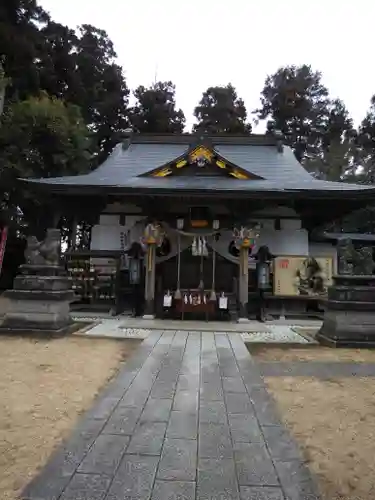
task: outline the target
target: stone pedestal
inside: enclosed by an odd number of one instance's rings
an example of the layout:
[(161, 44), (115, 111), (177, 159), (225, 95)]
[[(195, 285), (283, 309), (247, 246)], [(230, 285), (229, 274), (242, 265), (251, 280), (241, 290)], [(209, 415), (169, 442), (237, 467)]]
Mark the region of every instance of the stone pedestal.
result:
[(55, 265), (38, 265), (26, 264), (20, 267), (21, 274), (14, 279), (14, 289), (5, 291), (4, 296), (9, 299), (9, 308), (0, 327), (0, 333), (30, 333), (63, 334), (69, 331), (72, 324), (70, 313), (70, 303), (74, 297), (69, 278), (65, 274), (63, 267)]
[(334, 347), (356, 347), (371, 348), (375, 347), (375, 276), (371, 275), (342, 275), (333, 277), (333, 286), (329, 287), (327, 305), (323, 324), (319, 332), (316, 337), (320, 343)]

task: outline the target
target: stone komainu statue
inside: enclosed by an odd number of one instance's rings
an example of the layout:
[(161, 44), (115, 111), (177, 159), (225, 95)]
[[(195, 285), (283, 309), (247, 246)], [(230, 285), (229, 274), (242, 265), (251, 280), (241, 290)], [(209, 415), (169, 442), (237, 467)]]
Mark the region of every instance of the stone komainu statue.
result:
[(363, 247), (357, 250), (350, 239), (344, 239), (339, 242), (338, 247), (338, 273), (341, 275), (372, 275), (375, 267), (372, 249), (371, 247)]
[(373, 274), (374, 269), (375, 265), (373, 259), (373, 252), (371, 247), (363, 247), (356, 252), (356, 257), (354, 265), (354, 275), (366, 275), (368, 276)]
[(60, 230), (56, 229), (48, 229), (46, 237), (44, 240), (39, 242), (35, 236), (31, 236), (27, 238), (27, 246), (25, 252), (25, 263), (29, 265), (45, 265), (56, 266), (60, 265), (60, 260), (61, 238)]

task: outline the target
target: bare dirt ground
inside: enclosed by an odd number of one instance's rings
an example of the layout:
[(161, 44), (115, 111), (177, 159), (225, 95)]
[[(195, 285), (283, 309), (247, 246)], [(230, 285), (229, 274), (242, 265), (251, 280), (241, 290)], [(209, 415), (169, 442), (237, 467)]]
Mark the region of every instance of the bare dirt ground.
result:
[(331, 348), (318, 346), (311, 346), (303, 348), (284, 348), (268, 346), (251, 347), (250, 345), (249, 349), (251, 353), (257, 360), (262, 362), (275, 361), (287, 362), (290, 361), (318, 361), (347, 362), (370, 363), (375, 363), (375, 350)]
[(45, 463), (53, 450), (69, 432), (75, 424), (80, 414), (91, 405), (96, 394), (116, 372), (120, 365), (138, 345), (139, 341), (121, 341), (73, 337), (51, 340), (40, 340), (21, 338), (0, 337), (0, 500), (14, 500), (22, 489)]
[(284, 420), (299, 443), (312, 471), (316, 474), (324, 500), (369, 500), (375, 497), (375, 384), (372, 378), (352, 378), (324, 380), (324, 381), (313, 378), (291, 377), (273, 377), (266, 379), (267, 386), (277, 402)]

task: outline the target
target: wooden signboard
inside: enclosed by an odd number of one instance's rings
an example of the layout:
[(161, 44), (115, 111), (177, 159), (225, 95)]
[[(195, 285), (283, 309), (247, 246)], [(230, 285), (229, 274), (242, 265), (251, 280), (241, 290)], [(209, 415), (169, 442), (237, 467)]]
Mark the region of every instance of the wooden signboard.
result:
[(278, 296), (312, 296), (321, 297), (326, 295), (328, 287), (332, 284), (333, 266), (333, 259), (331, 256), (327, 257), (285, 256), (275, 258), (274, 263), (274, 294)]

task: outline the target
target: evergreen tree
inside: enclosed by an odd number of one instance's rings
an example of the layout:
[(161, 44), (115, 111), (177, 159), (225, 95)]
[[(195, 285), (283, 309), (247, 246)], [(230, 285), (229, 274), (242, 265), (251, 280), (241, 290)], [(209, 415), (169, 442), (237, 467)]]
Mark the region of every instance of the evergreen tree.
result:
[(176, 110), (175, 87), (171, 81), (166, 82), (158, 82), (147, 88), (141, 85), (134, 91), (134, 95), (137, 100), (135, 106), (131, 109), (130, 119), (132, 126), (137, 132), (146, 133), (182, 133), (184, 128), (185, 118), (183, 111), (180, 109)]
[(321, 136), (316, 143), (315, 154), (305, 158), (304, 163), (305, 168), (318, 178), (333, 181), (349, 181), (355, 179), (357, 151), (356, 146), (356, 132), (353, 126), (353, 122), (343, 102), (337, 98), (327, 103)]
[(194, 114), (198, 122), (193, 128), (194, 132), (212, 134), (250, 134), (252, 128), (250, 124), (246, 122), (247, 114), (243, 99), (239, 98), (235, 89), (230, 83), (224, 87), (219, 86), (213, 87), (209, 87), (203, 94), (198, 106), (194, 109)]
[(14, 98), (23, 99), (33, 94), (37, 94), (40, 90), (39, 81), (39, 75), (37, 65), (40, 47), (43, 43), (43, 38), (40, 32), (40, 27), (45, 25), (49, 18), (48, 14), (37, 4), (36, 0), (5, 0), (0, 2), (0, 54), (4, 60), (4, 68), (6, 75), (12, 80), (7, 89), (7, 94), (8, 98)]
[(371, 98), (370, 107), (359, 127), (357, 140), (359, 160), (358, 161), (359, 170), (358, 174), (362, 181), (368, 183), (375, 183), (375, 95)]
[(81, 107), (82, 115), (92, 134), (94, 151), (99, 155), (97, 159), (99, 163), (104, 160), (116, 144), (120, 141), (123, 130), (128, 127), (128, 100), (129, 92), (120, 66), (115, 63), (116, 54), (113, 45), (106, 32), (89, 25), (80, 26), (76, 51), (74, 55), (76, 66), (78, 86), (74, 91), (69, 93), (69, 100)]
[(300, 162), (307, 156), (314, 156), (319, 145), (326, 122), (329, 103), (328, 90), (321, 82), (321, 73), (314, 71), (307, 65), (300, 66), (289, 66), (280, 68), (272, 75), (268, 76), (261, 94), (261, 107), (254, 112), (260, 120), (268, 119), (267, 126), (268, 130), (276, 129), (282, 131), (286, 142), (293, 150), (297, 158)]
[(80, 106), (83, 117), (92, 134), (93, 149), (97, 162), (103, 161), (120, 139), (122, 132), (128, 125), (128, 98), (129, 92), (121, 69), (115, 62), (116, 55), (113, 45), (106, 32), (89, 25), (82, 25), (77, 32), (53, 21), (34, 0), (15, 0), (11, 2), (3, 2), (0, 6), (0, 52), (5, 58), (5, 73), (11, 80), (7, 93), (7, 102), (18, 99), (23, 100), (45, 91), (51, 96), (63, 99), (68, 102)]
[(2, 118), (0, 125), (0, 204), (11, 218), (21, 211), (28, 223), (36, 227), (46, 228), (50, 222), (51, 213), (43, 207), (42, 214), (36, 209), (43, 206), (43, 201), (36, 197), (27, 196), (27, 191), (17, 182), (17, 178), (38, 177), (47, 177), (76, 174), (88, 171), (90, 157), (88, 131), (83, 121), (78, 107), (71, 105), (67, 105), (62, 101), (55, 98), (51, 99), (45, 94), (37, 98), (31, 97), (24, 101), (17, 102), (8, 107)]

